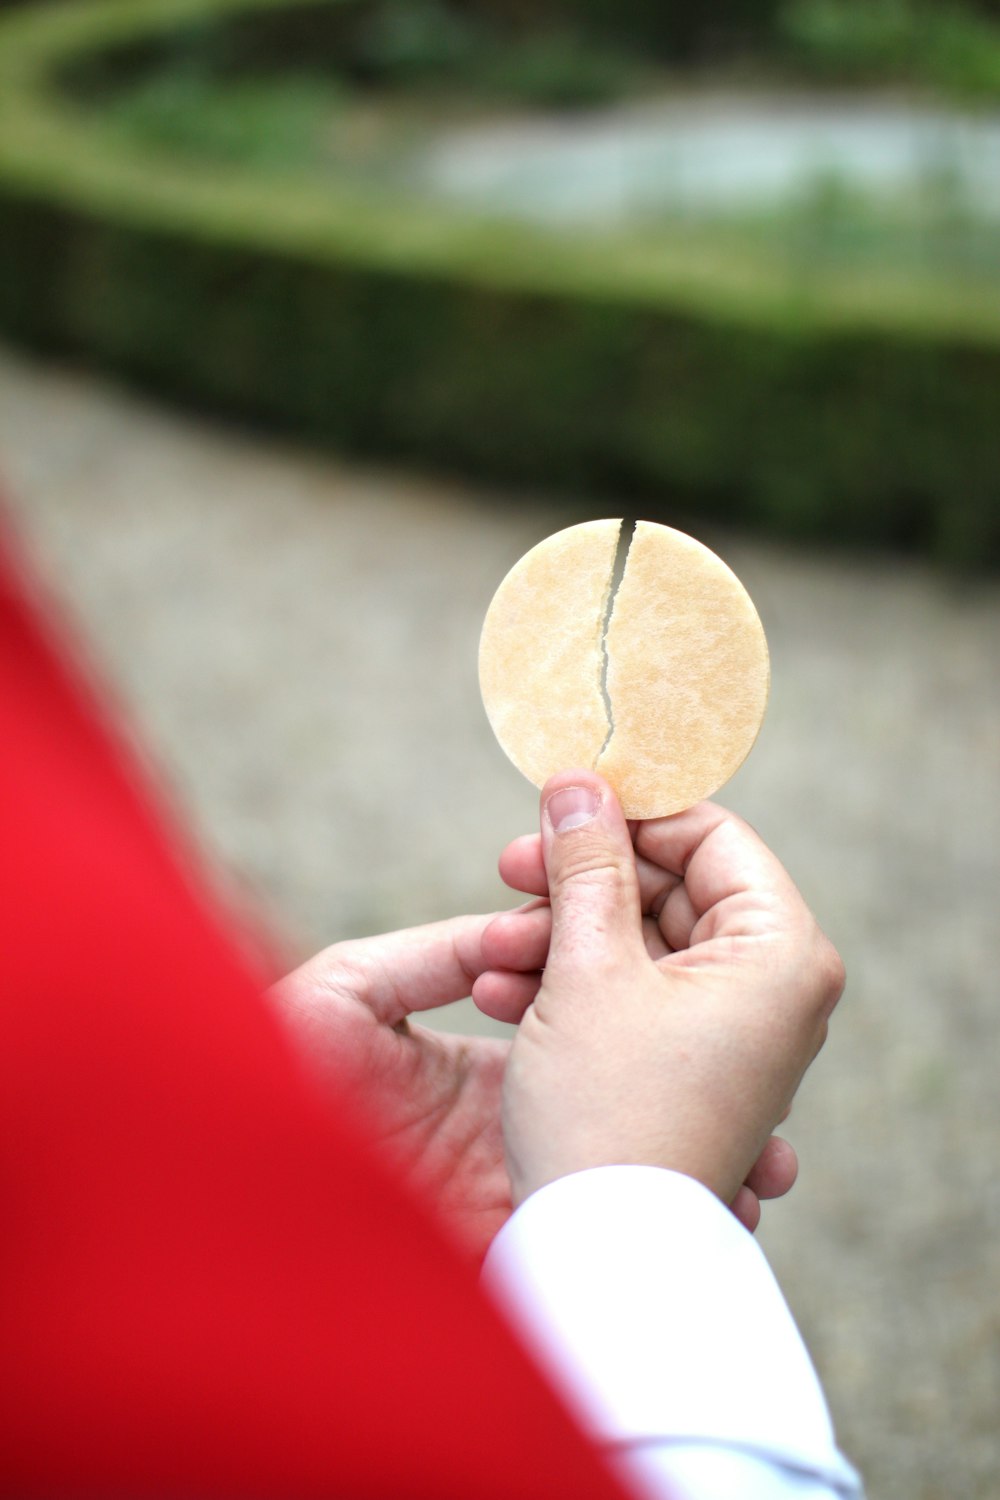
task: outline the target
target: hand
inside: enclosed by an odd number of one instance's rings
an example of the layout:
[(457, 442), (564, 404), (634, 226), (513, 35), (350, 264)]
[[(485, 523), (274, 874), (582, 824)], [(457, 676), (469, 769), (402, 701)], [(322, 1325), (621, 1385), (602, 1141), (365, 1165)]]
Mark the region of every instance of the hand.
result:
[(470, 916), (374, 938), (341, 943), (325, 950), (275, 986), (271, 993), (311, 1068), (354, 1095), (371, 1120), (376, 1140), (421, 1193), (431, 1199), (453, 1230), (480, 1258), (511, 1211), (511, 1190), (504, 1160), (500, 1116), (502, 1083), (510, 1044), (501, 1040), (442, 1034), (409, 1022), (410, 1015), (468, 996), (477, 976), (497, 960), (483, 955), (483, 936), (493, 918)]
[[(515, 1203), (545, 1182), (585, 1166), (640, 1161), (671, 1167), (703, 1181), (753, 1227), (757, 1198), (787, 1190), (790, 1148), (769, 1134), (787, 1113), (802, 1074), (824, 1041), (826, 1024), (843, 986), (843, 966), (780, 865), (745, 824), (708, 803), (674, 817), (637, 825), (634, 857), (630, 833), (611, 788), (592, 772), (572, 772), (551, 779), (543, 795), (542, 837), (515, 841), (500, 861), (504, 878), (521, 890), (551, 896), (551, 914), (540, 908), (497, 918), (485, 939), (489, 954), (507, 953), (510, 972), (484, 972), (472, 991), (482, 1010), (521, 1022), (508, 1069), (504, 1099), (505, 1135)], [(587, 818), (588, 794), (597, 801), (597, 813)]]

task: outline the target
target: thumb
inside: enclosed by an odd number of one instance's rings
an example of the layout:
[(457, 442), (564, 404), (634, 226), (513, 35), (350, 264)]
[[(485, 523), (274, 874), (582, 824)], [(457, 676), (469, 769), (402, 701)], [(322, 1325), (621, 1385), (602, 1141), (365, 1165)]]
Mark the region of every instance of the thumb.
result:
[(644, 956), (641, 928), (641, 909), (634, 851), (625, 818), (614, 790), (597, 774), (583, 770), (562, 773), (550, 779), (543, 788), (541, 825), (542, 845), (552, 911), (552, 932), (546, 972), (549, 979), (586, 975)]

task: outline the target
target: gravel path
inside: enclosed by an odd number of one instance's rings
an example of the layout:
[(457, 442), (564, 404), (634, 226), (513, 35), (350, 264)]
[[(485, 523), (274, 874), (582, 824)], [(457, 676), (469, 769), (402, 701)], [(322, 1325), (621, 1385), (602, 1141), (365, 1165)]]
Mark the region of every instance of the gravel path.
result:
[[(166, 412), (94, 379), (0, 353), (0, 466), (18, 526), (67, 605), (233, 898), (273, 924), (288, 960), (339, 937), (507, 902), (492, 869), (501, 844), (533, 823), (535, 795), (497, 750), (479, 707), (474, 653), (483, 610), (505, 569), (532, 543), (567, 520), (552, 507), (337, 463)], [(1000, 883), (1000, 585), (952, 584), (911, 563), (823, 557), (705, 533), (744, 579), (761, 611), (773, 650), (774, 692), (762, 738), (724, 798), (751, 819), (785, 861), (846, 956), (851, 980), (825, 1055), (806, 1083), (787, 1131), (803, 1158), (802, 1182), (788, 1201), (769, 1208), (762, 1237), (824, 1376), (843, 1444), (867, 1474), (871, 1500), (992, 1500), (1000, 1491), (1000, 1097), (997, 1081), (997, 903)]]

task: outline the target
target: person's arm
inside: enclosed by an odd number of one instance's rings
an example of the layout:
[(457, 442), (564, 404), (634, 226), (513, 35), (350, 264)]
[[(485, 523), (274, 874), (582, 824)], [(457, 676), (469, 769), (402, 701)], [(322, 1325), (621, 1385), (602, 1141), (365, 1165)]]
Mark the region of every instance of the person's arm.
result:
[[(858, 1478), (837, 1452), (822, 1391), (764, 1256), (727, 1208), (789, 1105), (802, 1074), (821, 1045), (844, 978), (839, 960), (780, 865), (744, 824), (711, 804), (638, 828), (634, 845), (611, 790), (589, 772), (554, 778), (545, 791), (541, 841), (519, 841), (503, 858), (509, 882), (552, 901), (544, 963), (523, 1013), (505, 1084), (504, 1125), (516, 1210), (489, 1253), (485, 1280), (600, 1439), (616, 1451), (639, 1493), (733, 1497), (858, 1495)], [(523, 916), (499, 918), (491, 943), (523, 954), (528, 944)], [(502, 971), (476, 982), (479, 1002), (490, 1011), (504, 989)]]

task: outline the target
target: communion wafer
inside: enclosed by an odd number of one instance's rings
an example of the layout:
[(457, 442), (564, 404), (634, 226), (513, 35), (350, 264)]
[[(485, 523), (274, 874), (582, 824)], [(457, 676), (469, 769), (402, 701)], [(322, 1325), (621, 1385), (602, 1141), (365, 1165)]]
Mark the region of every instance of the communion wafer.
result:
[(769, 690), (769, 660), (763, 628), (747, 592), (731, 570), (703, 544), (672, 528), (639, 521), (630, 543), (621, 579), (608, 614), (621, 521), (604, 519), (571, 527), (543, 540), (516, 563), (499, 587), (486, 614), (479, 651), (480, 684), (487, 717), (511, 761), (538, 787), (554, 772), (578, 765), (598, 770), (615, 787), (628, 818), (649, 818), (675, 813), (716, 792), (744, 761), (760, 729)]

